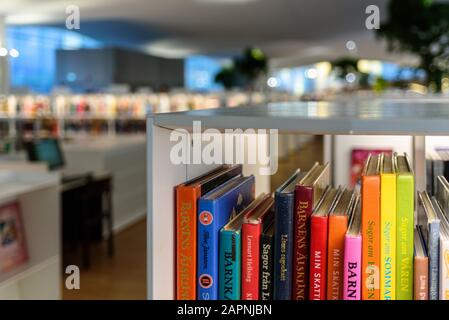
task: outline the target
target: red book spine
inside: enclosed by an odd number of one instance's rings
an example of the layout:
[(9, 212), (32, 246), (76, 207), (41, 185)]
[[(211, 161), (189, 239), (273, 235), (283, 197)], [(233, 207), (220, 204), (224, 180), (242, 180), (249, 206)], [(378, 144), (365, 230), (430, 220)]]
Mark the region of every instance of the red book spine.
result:
[(292, 297), (296, 300), (306, 300), (307, 296), (309, 279), (309, 263), (308, 258), (309, 254), (310, 232), (310, 219), (313, 207), (313, 188), (309, 186), (297, 186), (295, 190), (295, 214), (294, 245), (293, 274), (293, 288)]
[(259, 273), (260, 243), (260, 239), (262, 224), (254, 224), (244, 223), (242, 226), (242, 292), (241, 294), (242, 300), (259, 300)]
[(310, 262), (310, 281), (309, 300), (326, 300), (326, 293), (327, 281), (326, 277), (327, 265), (327, 248), (328, 226), (328, 217), (318, 216), (312, 216), (311, 221), (311, 239)]

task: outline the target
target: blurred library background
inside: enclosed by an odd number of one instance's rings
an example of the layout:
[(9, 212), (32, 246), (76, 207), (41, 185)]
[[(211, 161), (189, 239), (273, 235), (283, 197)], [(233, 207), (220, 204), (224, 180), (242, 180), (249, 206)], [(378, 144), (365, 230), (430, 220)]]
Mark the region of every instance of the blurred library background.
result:
[[(0, 299), (147, 299), (147, 160), (146, 117), (150, 114), (204, 109), (229, 108), (291, 102), (407, 101), (411, 99), (439, 103), (449, 103), (449, 3), (445, 1), (419, 0), (179, 0), (87, 1), (14, 0), (1, 3), (0, 11), (0, 261)], [(413, 137), (334, 136), (332, 151), (327, 136), (281, 134), (279, 144), (279, 170), (271, 179), (271, 190), (280, 185), (297, 166), (309, 170), (316, 161), (333, 160), (334, 180), (342, 185), (354, 184), (368, 153), (380, 150), (413, 153)], [(444, 136), (427, 140), (426, 149), (430, 160), (445, 162), (449, 141)], [(80, 290), (68, 290), (66, 268), (71, 265), (80, 266)]]

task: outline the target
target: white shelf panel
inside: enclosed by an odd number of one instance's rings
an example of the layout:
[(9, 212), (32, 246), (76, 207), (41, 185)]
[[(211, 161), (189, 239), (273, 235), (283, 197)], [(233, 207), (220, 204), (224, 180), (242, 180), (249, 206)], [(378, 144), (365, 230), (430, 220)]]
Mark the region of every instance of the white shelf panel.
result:
[(61, 271), (61, 260), (60, 256), (54, 256), (38, 264), (32, 265), (28, 264), (20, 267), (8, 274), (8, 278), (1, 277), (7, 279), (0, 282), (0, 300), (5, 300), (30, 299), (35, 300), (46, 299), (60, 299), (61, 295), (61, 287), (60, 282), (61, 278), (59, 275)]
[(179, 127), (191, 127), (194, 120), (200, 120), (203, 128), (216, 128), (220, 129), (233, 128), (253, 128), (278, 129), (282, 131), (309, 134), (363, 134), (370, 135), (374, 134), (395, 135), (444, 135), (449, 134), (449, 103), (445, 101), (397, 101), (374, 100), (370, 101), (340, 102), (301, 102), (273, 103), (268, 105), (213, 109), (161, 114), (152, 115), (153, 123), (159, 126), (172, 128)]
[(14, 282), (22, 280), (32, 274), (38, 272), (43, 269), (47, 267), (47, 266), (56, 262), (59, 263), (60, 261), (60, 256), (56, 255), (38, 263), (26, 263), (20, 266), (15, 268), (12, 270), (2, 274), (0, 277), (0, 288), (5, 287), (9, 285)]
[(57, 173), (26, 172), (11, 171), (7, 170), (0, 170), (0, 203), (4, 201), (24, 194), (59, 185), (59, 174)]
[(60, 278), (59, 273), (61, 268), (60, 261), (61, 250), (60, 245), (61, 241), (60, 234), (60, 189), (58, 173), (35, 172), (21, 172), (6, 170), (0, 170), (0, 203), (12, 200), (18, 201), (20, 205), (28, 255), (28, 261), (24, 264), (15, 268), (11, 271), (0, 274), (0, 299), (35, 299), (39, 298), (52, 299), (60, 298)]

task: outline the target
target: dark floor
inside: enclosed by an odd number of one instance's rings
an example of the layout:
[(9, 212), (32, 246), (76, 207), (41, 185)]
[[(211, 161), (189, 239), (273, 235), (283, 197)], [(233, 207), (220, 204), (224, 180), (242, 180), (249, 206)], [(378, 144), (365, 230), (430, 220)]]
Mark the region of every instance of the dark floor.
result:
[[(95, 244), (92, 248), (92, 267), (88, 270), (81, 269), (80, 284), (80, 290), (66, 290), (63, 282), (63, 299), (146, 299), (146, 221), (144, 220), (135, 224), (116, 235), (115, 241), (116, 247), (115, 256), (111, 259), (107, 254), (106, 246), (102, 244)], [(64, 255), (64, 266), (71, 264), (75, 264), (80, 265), (79, 253), (73, 251)]]

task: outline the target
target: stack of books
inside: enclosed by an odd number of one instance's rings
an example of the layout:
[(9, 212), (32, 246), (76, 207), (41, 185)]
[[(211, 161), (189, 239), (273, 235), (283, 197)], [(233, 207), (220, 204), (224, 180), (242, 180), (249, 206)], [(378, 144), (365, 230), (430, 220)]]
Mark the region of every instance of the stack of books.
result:
[(346, 187), (333, 187), (330, 183), (330, 169), (328, 164), (316, 164), (305, 174), (299, 169), (272, 194), (262, 194), (255, 198), (254, 176), (243, 177), (241, 166), (225, 166), (176, 187), (176, 299), (272, 300), (404, 300), (449, 299), (449, 252), (449, 184), (443, 176), (438, 176), (437, 193), (431, 198), (426, 191), (418, 192), (418, 212), (415, 220), (415, 200), (414, 173), (406, 155), (382, 154), (369, 155), (363, 169), (360, 192)]

